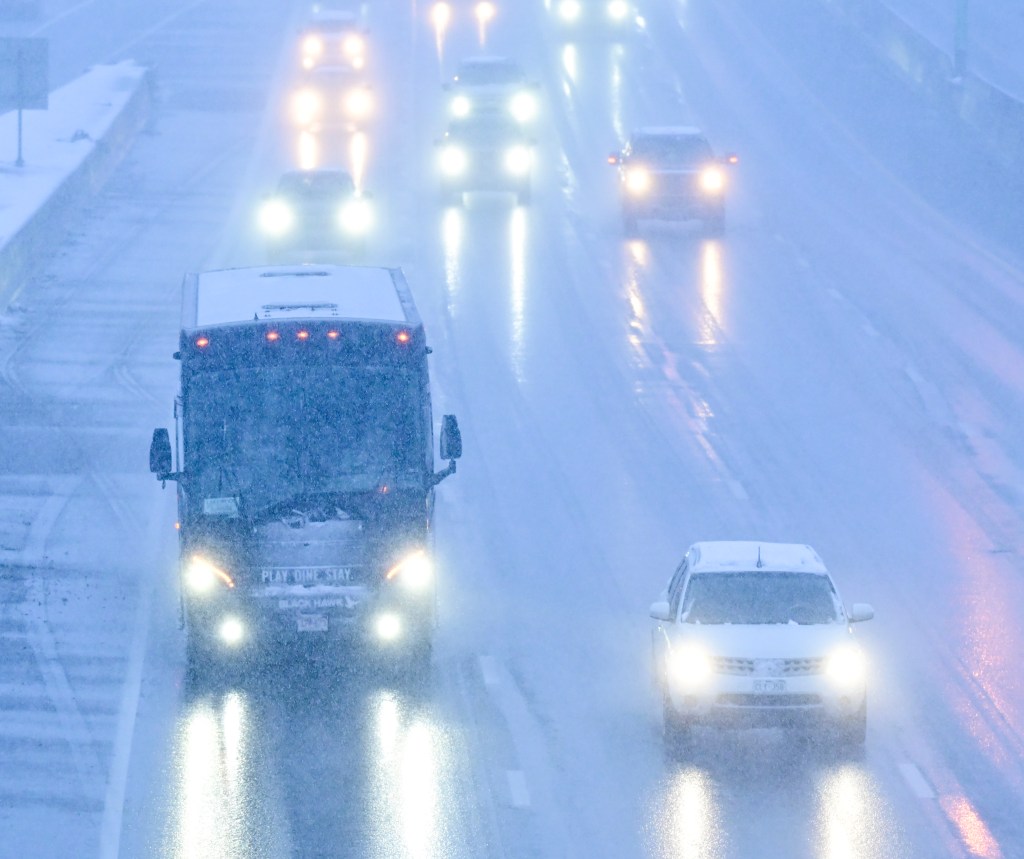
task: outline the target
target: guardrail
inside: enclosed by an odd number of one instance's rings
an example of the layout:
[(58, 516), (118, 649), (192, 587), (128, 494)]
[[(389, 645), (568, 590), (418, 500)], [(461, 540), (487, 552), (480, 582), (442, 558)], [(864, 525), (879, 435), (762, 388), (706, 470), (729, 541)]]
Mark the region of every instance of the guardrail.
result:
[[(0, 189), (12, 194), (41, 192), (39, 204), (7, 237), (0, 235), (0, 310), (7, 308), (21, 287), (45, 261), (62, 238), (84, 203), (101, 189), (122, 160), (136, 136), (148, 123), (153, 102), (154, 76), (150, 70), (126, 62), (114, 66), (98, 67), (50, 96), (51, 110), (61, 110), (61, 90), (71, 90), (63, 95), (73, 98), (76, 86), (81, 90), (88, 75), (101, 75), (110, 80), (110, 91), (106, 93), (93, 121), (85, 128), (62, 128), (61, 132), (72, 136), (62, 141), (81, 148), (68, 163), (54, 168), (49, 189), (45, 187), (45, 177), (32, 189), (21, 188), (14, 174), (6, 183), (0, 175)], [(28, 167), (4, 169), (10, 173), (32, 169), (33, 151), (26, 149)]]
[(953, 57), (931, 42), (880, 0), (822, 0), (869, 38), (885, 58), (902, 71), (905, 76), (937, 102), (945, 105), (964, 122), (978, 131), (995, 158), (1005, 166), (1014, 169), (1024, 169), (1024, 102), (970, 72), (957, 78)]

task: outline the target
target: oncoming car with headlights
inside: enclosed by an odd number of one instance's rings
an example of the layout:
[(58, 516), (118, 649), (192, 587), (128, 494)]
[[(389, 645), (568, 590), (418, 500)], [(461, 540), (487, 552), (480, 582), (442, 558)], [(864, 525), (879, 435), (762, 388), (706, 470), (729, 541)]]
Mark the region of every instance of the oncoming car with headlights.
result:
[(518, 205), (527, 204), (531, 198), (531, 178), (534, 166), (534, 141), (512, 120), (505, 119), (498, 121), (453, 123), (437, 145), (442, 202), (455, 206), (462, 203), (464, 192), (479, 191), (509, 192), (515, 194)]
[(327, 67), (318, 67), (303, 76), (290, 95), (289, 112), (292, 123), (300, 130), (315, 134), (326, 132), (354, 132), (366, 126), (373, 116), (375, 105), (373, 90), (361, 76), (345, 68)]
[(287, 171), (280, 179), (275, 193), (263, 201), (258, 214), (259, 227), (263, 234), (269, 262), (302, 261), (308, 256), (321, 257), (326, 253), (358, 255), (364, 252), (373, 224), (372, 202), (368, 196), (357, 192), (351, 174), (339, 169), (318, 169), (305, 171)]
[(875, 613), (869, 604), (854, 604), (847, 613), (829, 573), (817, 553), (807, 545), (724, 541), (692, 544), (649, 615), (657, 622), (653, 631), (654, 668), (663, 703), (665, 739), (670, 749), (679, 750), (695, 725), (742, 727), (784, 726), (826, 728), (844, 745), (858, 746), (864, 743), (867, 713), (867, 661), (851, 630), (852, 624), (871, 619)]
[(368, 46), (367, 31), (355, 14), (349, 11), (317, 6), (313, 10), (307, 23), (299, 35), (300, 64), (303, 69), (308, 70), (323, 66), (345, 67), (356, 70), (363, 70), (366, 65)]
[(186, 275), (183, 287), (183, 317), (179, 344), (180, 392), (175, 402), (175, 447), (166, 428), (154, 431), (149, 468), (160, 481), (177, 481), (182, 597), (190, 669), (199, 676), (240, 659), (342, 655), (350, 665), (368, 650), (395, 667), (423, 668), (429, 659), (436, 617), (432, 519), (436, 484), (454, 472), (462, 442), (454, 415), (443, 416), (439, 441), (448, 468), (434, 471), (434, 438), (427, 347), (423, 328), (402, 270), (364, 266), (296, 265), (209, 271)]
[(602, 34), (622, 38), (644, 27), (644, 19), (638, 13), (635, 3), (630, 0), (545, 0), (549, 18), (557, 32), (565, 38), (587, 34)]
[(627, 235), (636, 236), (640, 219), (700, 220), (707, 235), (721, 235), (725, 226), (725, 201), (728, 182), (727, 166), (737, 162), (737, 156), (730, 154), (721, 159), (715, 156), (707, 139), (700, 130), (688, 127), (643, 128), (633, 133), (622, 150), (609, 155), (608, 162), (618, 167), (623, 226)]
[(448, 96), (448, 119), (453, 122), (471, 121), (476, 122), (511, 119), (523, 127), (529, 127), (536, 121), (539, 111), (538, 86), (527, 79), (524, 71), (518, 63), (505, 57), (480, 56), (466, 59), (459, 63), (453, 79), (444, 86)]

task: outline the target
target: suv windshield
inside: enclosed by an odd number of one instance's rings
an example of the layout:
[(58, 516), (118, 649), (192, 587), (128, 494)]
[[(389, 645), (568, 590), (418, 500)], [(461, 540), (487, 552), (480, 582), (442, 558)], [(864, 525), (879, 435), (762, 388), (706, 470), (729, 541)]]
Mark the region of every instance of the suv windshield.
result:
[(303, 363), (265, 367), (245, 367), (199, 373), (189, 382), (185, 420), (186, 466), (194, 493), (204, 496), (241, 494), (256, 508), (297, 494), (373, 490), (383, 478), (406, 474), (418, 479), (423, 468), (422, 451), (417, 447), (419, 411), (415, 405), (416, 384), (412, 373), (392, 368)]
[(310, 171), (289, 173), (281, 177), (278, 186), (278, 193), (293, 198), (317, 198), (346, 196), (354, 193), (354, 182), (349, 174), (341, 171)]
[(632, 142), (630, 156), (635, 159), (657, 166), (670, 167), (689, 167), (698, 166), (713, 159), (713, 153), (709, 143), (705, 138), (695, 135), (653, 135), (636, 137)]
[(835, 591), (828, 577), (820, 574), (778, 572), (694, 573), (689, 582), (684, 596), (681, 620), (688, 623), (711, 624), (824, 624), (840, 621)]

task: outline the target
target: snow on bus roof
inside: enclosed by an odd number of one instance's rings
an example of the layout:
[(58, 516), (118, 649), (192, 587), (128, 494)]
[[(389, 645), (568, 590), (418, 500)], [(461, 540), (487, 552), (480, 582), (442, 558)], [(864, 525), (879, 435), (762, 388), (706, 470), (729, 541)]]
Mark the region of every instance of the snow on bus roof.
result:
[(396, 278), (401, 272), (381, 267), (322, 265), (300, 265), (245, 268), (201, 272), (196, 277), (196, 326), (201, 327), (276, 318), (316, 318), (320, 317), (387, 321), (401, 323), (411, 322), (399, 294)]

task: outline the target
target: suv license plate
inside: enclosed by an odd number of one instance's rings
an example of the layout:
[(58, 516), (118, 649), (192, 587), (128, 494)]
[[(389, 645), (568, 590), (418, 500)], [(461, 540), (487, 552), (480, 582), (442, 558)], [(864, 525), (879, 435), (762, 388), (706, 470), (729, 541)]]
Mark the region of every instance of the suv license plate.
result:
[(776, 680), (753, 680), (753, 691), (756, 693), (784, 693), (786, 690), (786, 681), (781, 678)]
[(298, 615), (297, 622), (297, 627), (299, 632), (326, 632), (328, 629), (328, 620), (327, 616), (321, 615)]

